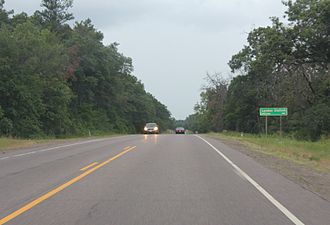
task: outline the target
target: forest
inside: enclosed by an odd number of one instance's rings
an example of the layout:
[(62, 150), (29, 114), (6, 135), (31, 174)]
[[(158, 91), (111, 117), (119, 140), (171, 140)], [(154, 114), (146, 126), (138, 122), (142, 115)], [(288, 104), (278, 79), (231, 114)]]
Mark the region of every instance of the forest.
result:
[(95, 28), (90, 19), (73, 23), (74, 15), (69, 11), (73, 6), (73, 0), (41, 0), (41, 10), (36, 11), (31, 15), (24, 13), (15, 14), (12, 10), (5, 9), (5, 0), (0, 0), (0, 135), (4, 136), (29, 138), (44, 137), (64, 137), (72, 135), (85, 135), (90, 133), (141, 133), (145, 123), (150, 121), (157, 122), (164, 131), (173, 124), (173, 120), (166, 106), (145, 90), (144, 86), (133, 74), (133, 68), (132, 59), (123, 55), (118, 50), (118, 42), (106, 46), (103, 42), (103, 34)]
[[(237, 54), (233, 55), (228, 64), (231, 69), (231, 78), (220, 73), (207, 74), (206, 83), (202, 89), (200, 101), (195, 107), (195, 113), (187, 117), (184, 123), (189, 129), (200, 132), (209, 132), (232, 131), (261, 134), (265, 132), (265, 117), (259, 117), (259, 107), (288, 107), (288, 116), (283, 118), (283, 129), (286, 134), (298, 139), (315, 141), (323, 137), (329, 137), (330, 129), (330, 0), (292, 0), (283, 2), (287, 9), (284, 13), (283, 18), (271, 17), (271, 26), (254, 28), (248, 35), (247, 43)], [(274, 134), (279, 133), (279, 117), (268, 118), (269, 131)]]

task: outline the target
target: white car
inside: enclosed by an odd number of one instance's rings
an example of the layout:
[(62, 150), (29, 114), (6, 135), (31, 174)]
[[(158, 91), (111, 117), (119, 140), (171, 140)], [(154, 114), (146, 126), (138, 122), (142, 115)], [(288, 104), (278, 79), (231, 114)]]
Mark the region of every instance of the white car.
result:
[(144, 128), (144, 134), (159, 134), (160, 130), (159, 132), (159, 126), (155, 123), (147, 123)]

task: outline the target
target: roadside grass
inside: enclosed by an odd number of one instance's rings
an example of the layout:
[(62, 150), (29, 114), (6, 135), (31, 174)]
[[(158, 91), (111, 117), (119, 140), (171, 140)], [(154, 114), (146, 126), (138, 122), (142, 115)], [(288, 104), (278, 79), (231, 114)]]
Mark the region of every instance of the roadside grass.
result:
[(6, 137), (0, 137), (0, 150), (11, 150), (15, 149), (32, 147), (37, 145), (48, 144), (52, 143), (53, 144), (58, 143), (62, 143), (70, 141), (76, 141), (88, 138), (95, 138), (110, 137), (119, 136), (123, 134), (111, 133), (98, 133), (91, 136), (87, 135), (79, 136), (70, 136), (57, 138), (49, 137), (43, 138), (29, 139), (25, 139)]
[(221, 133), (209, 133), (208, 135), (212, 137), (217, 138), (228, 140), (238, 141), (251, 150), (257, 151), (283, 158), (291, 160), (301, 164), (306, 164), (314, 168), (321, 171), (326, 171), (330, 172), (330, 138), (324, 138), (316, 142), (302, 141), (296, 140), (289, 137), (281, 137), (277, 135), (271, 136), (247, 134), (243, 134), (236, 132), (223, 132)]
[(0, 138), (0, 150), (9, 149), (21, 148), (33, 146), (33, 145), (37, 144), (37, 142), (36, 140), (20, 139), (8, 138), (2, 137), (4, 138)]

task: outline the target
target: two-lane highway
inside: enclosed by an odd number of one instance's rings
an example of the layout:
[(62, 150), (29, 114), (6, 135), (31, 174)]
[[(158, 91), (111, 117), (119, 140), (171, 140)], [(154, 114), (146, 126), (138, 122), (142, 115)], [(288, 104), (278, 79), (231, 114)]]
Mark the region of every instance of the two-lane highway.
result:
[(210, 224), (218, 225), (223, 224), (239, 225), (244, 224), (254, 225), (263, 224), (316, 224), (325, 225), (330, 224), (330, 203), (279, 175), (265, 168), (250, 158), (216, 140), (193, 135), (133, 135), (120, 137), (90, 140), (59, 146), (54, 146), (43, 149), (25, 149), (0, 155), (0, 224), (31, 224), (35, 225), (60, 224), (84, 224), (89, 225), (108, 224), (121, 225), (138, 224), (145, 225), (168, 224), (188, 225), (197, 224), (203, 225)]

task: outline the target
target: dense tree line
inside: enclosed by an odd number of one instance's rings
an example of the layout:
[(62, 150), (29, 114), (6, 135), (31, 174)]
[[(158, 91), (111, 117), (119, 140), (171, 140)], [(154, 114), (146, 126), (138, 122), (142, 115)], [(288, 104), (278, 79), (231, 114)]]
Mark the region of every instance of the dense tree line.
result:
[[(187, 126), (195, 130), (199, 130), (203, 132), (210, 131), (233, 130), (242, 132), (259, 133), (264, 131), (264, 118), (259, 117), (259, 107), (289, 107), (289, 116), (284, 118), (284, 130), (298, 138), (316, 140), (323, 135), (329, 135), (330, 129), (330, 0), (291, 0), (283, 3), (288, 7), (284, 17), (286, 22), (281, 22), (280, 18), (271, 18), (272, 25), (267, 27), (260, 27), (253, 30), (249, 33), (246, 46), (231, 58), (229, 65), (234, 75), (233, 79), (229, 82), (222, 78), (220, 74), (209, 75), (208, 87), (204, 88), (201, 94), (201, 102), (195, 106), (196, 113), (186, 119)], [(270, 118), (270, 130), (278, 131), (279, 118)]]
[(66, 23), (74, 18), (69, 11), (73, 4), (72, 0), (41, 0), (42, 9), (29, 16), (25, 13), (16, 14), (4, 8), (5, 0), (0, 0), (0, 135), (22, 137), (61, 136), (76, 134), (85, 134), (89, 132), (116, 132), (129, 133), (140, 132), (145, 122), (152, 121), (159, 123), (162, 129), (166, 129), (173, 124), (169, 112), (166, 107), (145, 90), (143, 84), (132, 75), (133, 68), (131, 59), (118, 52), (116, 43), (106, 46), (102, 42), (103, 34), (95, 28), (89, 19), (77, 23), (72, 27)]

